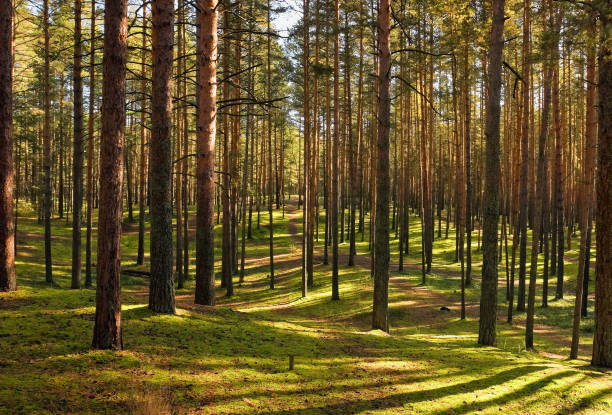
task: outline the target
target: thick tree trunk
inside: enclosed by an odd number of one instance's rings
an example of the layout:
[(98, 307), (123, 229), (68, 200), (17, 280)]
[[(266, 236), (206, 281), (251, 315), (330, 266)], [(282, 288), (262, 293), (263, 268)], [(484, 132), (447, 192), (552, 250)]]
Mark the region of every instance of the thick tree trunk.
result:
[(172, 99), (172, 83), (174, 4), (174, 0), (155, 0), (152, 4), (152, 82), (150, 160), (151, 234), (150, 250), (151, 274), (149, 296), (149, 310), (162, 313), (175, 313), (173, 264), (172, 215), (171, 185), (172, 155), (171, 133)]
[(504, 10), (505, 0), (492, 0), (492, 22), (489, 51), (488, 81), (486, 111), (486, 157), (485, 164), (486, 168), (484, 192), (487, 196), (483, 214), (483, 259), (480, 307), (479, 335), (478, 343), (484, 345), (494, 345), (496, 340), (497, 297), (498, 277), (497, 245), (498, 239), (498, 221), (500, 201), (499, 192), (501, 171), (500, 158), (500, 101), (503, 42)]
[(0, 5), (0, 291), (13, 291), (17, 289), (15, 269), (15, 248), (13, 206), (14, 191), (13, 186), (14, 177), (13, 164), (13, 127), (12, 88), (13, 54), (12, 50), (13, 40), (13, 22), (12, 3), (4, 0)]
[(592, 362), (594, 366), (612, 367), (612, 231), (612, 217), (610, 213), (612, 206), (612, 39), (609, 33), (612, 15), (612, 1), (608, 0), (603, 4), (606, 13), (599, 15), (602, 25), (598, 64), (599, 69), (598, 98), (599, 115), (598, 120), (598, 163), (596, 193), (597, 204), (595, 221), (597, 226), (596, 239), (596, 276), (595, 299), (595, 325)]
[(198, 81), (197, 94), (198, 98), (197, 119), (197, 213), (196, 236), (196, 281), (195, 304), (215, 305), (214, 277), (214, 212), (215, 186), (214, 182), (216, 121), (217, 116), (216, 99), (217, 82), (216, 77), (217, 47), (217, 23), (218, 15), (217, 0), (199, 0), (197, 4), (197, 22), (199, 27), (197, 63), (198, 69)]
[(93, 341), (92, 346), (99, 349), (122, 349), (120, 281), (121, 259), (121, 220), (122, 214), (121, 195), (123, 176), (123, 157), (125, 118), (125, 91), (127, 32), (127, 2), (120, 0), (105, 0), (105, 8), (102, 124), (100, 166), (100, 203), (98, 223), (98, 245), (96, 311)]
[(378, 133), (377, 148), (378, 156), (376, 186), (377, 191), (376, 200), (377, 209), (375, 230), (376, 234), (375, 238), (376, 242), (375, 247), (373, 309), (372, 328), (389, 332), (388, 315), (389, 250), (389, 204), (390, 182), (389, 147), (390, 123), (390, 88), (391, 66), (390, 41), (390, 16), (391, 8), (389, 0), (381, 0), (379, 8), (378, 21), (379, 91), (378, 100)]
[(82, 263), (81, 254), (81, 225), (83, 193), (83, 86), (81, 71), (81, 64), (82, 60), (81, 55), (81, 0), (75, 0), (74, 7), (74, 17), (75, 21), (74, 38), (74, 52), (73, 85), (74, 101), (73, 105), (74, 117), (73, 170), (73, 218), (72, 241), (72, 277), (71, 288), (75, 289), (81, 287), (81, 267)]

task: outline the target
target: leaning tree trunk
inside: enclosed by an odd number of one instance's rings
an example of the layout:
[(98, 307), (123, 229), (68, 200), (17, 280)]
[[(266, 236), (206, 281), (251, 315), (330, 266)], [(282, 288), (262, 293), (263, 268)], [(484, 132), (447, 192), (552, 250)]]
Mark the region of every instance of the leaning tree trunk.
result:
[(612, 39), (609, 34), (608, 28), (612, 22), (612, 1), (608, 0), (604, 4), (605, 12), (599, 16), (603, 27), (598, 59), (599, 67), (598, 98), (599, 113), (598, 122), (598, 163), (596, 193), (596, 221), (598, 232), (596, 232), (596, 276), (595, 299), (595, 328), (593, 346), (592, 365), (612, 368), (612, 231), (612, 216), (610, 212), (612, 208)]
[(375, 242), (374, 283), (372, 328), (389, 332), (388, 320), (388, 293), (389, 271), (389, 204), (390, 182), (389, 151), (390, 119), (390, 88), (391, 66), (390, 41), (390, 12), (391, 8), (389, 0), (381, 0), (379, 9), (378, 22), (378, 45), (379, 67), (378, 126), (376, 192), (376, 205)]
[(197, 186), (196, 252), (196, 279), (195, 304), (215, 305), (214, 276), (214, 228), (215, 172), (215, 152), (216, 118), (217, 114), (216, 99), (217, 82), (216, 78), (217, 46), (217, 23), (218, 15), (217, 0), (199, 0), (197, 4), (197, 22), (199, 27), (197, 62), (198, 77), (197, 95), (198, 99), (197, 116), (197, 166), (196, 170)]
[(492, 22), (489, 51), (488, 81), (486, 111), (486, 157), (485, 192), (487, 200), (483, 207), (483, 259), (480, 307), (479, 335), (478, 343), (484, 345), (494, 345), (496, 341), (496, 325), (498, 274), (497, 248), (498, 238), (498, 217), (500, 201), (499, 189), (501, 172), (500, 157), (500, 101), (503, 40), (504, 12), (505, 0), (492, 0)]
[(82, 5), (81, 0), (75, 0), (74, 7), (74, 18), (75, 22), (74, 35), (74, 53), (73, 84), (74, 102), (73, 107), (74, 115), (73, 170), (73, 218), (72, 241), (72, 275), (71, 288), (75, 289), (81, 287), (81, 266), (82, 262), (81, 255), (81, 227), (83, 192), (83, 83), (81, 72), (81, 15)]
[(13, 213), (13, 200), (14, 194), (13, 183), (14, 177), (12, 148), (13, 144), (12, 89), (12, 77), (13, 59), (12, 46), (13, 24), (12, 3), (4, 0), (0, 5), (0, 291), (16, 291), (14, 222)]
[(121, 234), (123, 165), (125, 118), (125, 94), (127, 27), (127, 3), (122, 0), (105, 0), (103, 91), (102, 118), (102, 128), (100, 150), (100, 178), (99, 197), (102, 202), (99, 207), (98, 228), (98, 244), (96, 310), (93, 343), (93, 348), (122, 350), (120, 281), (121, 263)]

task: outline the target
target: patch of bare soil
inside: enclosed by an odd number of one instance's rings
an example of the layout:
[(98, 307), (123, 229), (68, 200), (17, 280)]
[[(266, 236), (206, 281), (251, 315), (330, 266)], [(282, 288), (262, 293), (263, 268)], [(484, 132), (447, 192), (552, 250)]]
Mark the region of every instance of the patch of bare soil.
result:
[[(427, 326), (442, 325), (459, 315), (461, 305), (459, 293), (454, 299), (446, 294), (430, 290), (427, 286), (417, 286), (407, 281), (400, 276), (392, 272), (390, 278), (391, 286), (401, 291), (405, 298), (401, 298), (400, 302), (394, 304), (395, 307), (399, 306), (405, 309), (412, 322), (418, 322), (419, 326)], [(541, 324), (535, 324), (534, 329), (535, 334), (546, 338), (550, 341), (560, 346), (569, 346), (569, 334), (562, 334), (558, 332), (558, 328)], [(297, 224), (298, 216), (294, 206), (290, 206), (289, 215), (289, 231), (293, 238), (301, 243), (301, 236), (297, 232)], [(369, 326), (369, 315), (360, 314), (345, 321), (363, 329)], [(355, 264), (364, 268), (370, 269), (371, 255), (362, 253), (355, 256)], [(466, 316), (471, 319), (478, 319), (480, 312), (478, 304), (466, 304)], [(590, 353), (589, 346), (581, 343), (579, 350), (579, 358), (587, 361)], [(513, 317), (513, 326), (525, 330), (525, 316), (521, 315)], [(506, 318), (506, 306), (500, 304), (498, 312), (498, 321), (505, 322)], [(421, 273), (421, 264), (404, 264), (404, 269)], [(456, 273), (445, 269), (439, 269), (436, 273), (455, 277), (459, 277)], [(339, 254), (339, 264), (348, 264), (348, 254)], [(315, 246), (315, 253), (322, 260), (321, 246)], [(541, 354), (550, 357), (564, 358), (566, 357), (543, 352)], [(396, 262), (390, 262), (390, 269), (397, 269), (398, 265)], [(439, 309), (443, 306), (448, 307), (452, 312), (444, 312)]]
[(15, 310), (21, 307), (33, 304), (34, 303), (33, 299), (20, 298), (14, 299), (8, 298), (4, 298), (0, 297), (0, 310)]

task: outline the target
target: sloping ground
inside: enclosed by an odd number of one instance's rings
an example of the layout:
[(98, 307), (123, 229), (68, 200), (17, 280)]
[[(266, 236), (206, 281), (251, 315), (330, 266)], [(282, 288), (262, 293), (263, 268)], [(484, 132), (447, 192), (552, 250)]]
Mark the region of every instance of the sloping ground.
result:
[[(30, 236), (23, 236), (29, 257), (21, 257), (18, 264), (20, 292), (0, 295), (0, 414), (60, 413), (293, 414), (395, 413), (418, 414), (517, 413), (612, 413), (612, 375), (592, 369), (583, 360), (569, 362), (549, 355), (563, 356), (564, 332), (545, 325), (537, 337), (538, 354), (521, 350), (522, 328), (500, 323), (498, 348), (476, 347), (477, 320), (471, 312), (467, 321), (458, 320), (458, 309), (451, 293), (415, 284), (420, 276), (416, 269), (392, 276), (390, 294), (391, 335), (370, 330), (371, 282), (364, 257), (352, 268), (341, 267), (341, 301), (330, 301), (330, 266), (315, 265), (315, 283), (306, 298), (301, 298), (300, 288), (299, 213), (292, 209), (285, 220), (277, 216), (281, 254), (277, 259), (277, 290), (268, 290), (265, 231), (249, 244), (246, 279), (232, 298), (224, 298), (222, 289), (218, 290), (219, 305), (214, 308), (192, 305), (193, 281), (178, 293), (178, 315), (171, 316), (152, 315), (146, 308), (147, 280), (136, 277), (124, 277), (124, 351), (116, 353), (90, 350), (95, 291), (51, 288), (37, 281), (43, 281), (40, 230), (33, 221), (21, 225)], [(69, 286), (67, 268), (56, 271), (58, 286)], [(123, 246), (128, 255), (133, 254), (135, 236), (127, 235)], [(61, 238), (69, 230), (58, 223), (54, 229)], [(57, 249), (57, 261), (67, 262), (62, 246)], [(294, 356), (295, 370), (289, 371), (289, 356)], [(439, 311), (441, 305), (450, 306), (451, 312)]]

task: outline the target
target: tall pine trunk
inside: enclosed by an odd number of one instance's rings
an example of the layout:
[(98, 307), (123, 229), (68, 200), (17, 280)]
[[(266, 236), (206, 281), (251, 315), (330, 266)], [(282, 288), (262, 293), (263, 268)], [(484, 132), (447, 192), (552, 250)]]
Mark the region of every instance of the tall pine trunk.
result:
[(464, 85), (465, 91), (464, 116), (465, 114), (464, 126), (465, 166), (466, 189), (465, 214), (466, 250), (466, 260), (465, 285), (470, 287), (472, 279), (471, 275), (472, 263), (471, 243), (472, 225), (472, 191), (471, 168), (471, 118), (470, 83), (469, 49), (466, 47), (464, 67), (465, 84)]
[(217, 111), (216, 102), (217, 82), (216, 78), (217, 58), (217, 23), (218, 15), (217, 0), (198, 0), (196, 13), (198, 26), (197, 65), (198, 74), (197, 99), (198, 103), (197, 112), (197, 169), (196, 173), (197, 181), (196, 257), (196, 279), (195, 304), (215, 305), (214, 276), (214, 231), (215, 171), (215, 144)]
[(127, 2), (120, 0), (105, 0), (104, 35), (103, 99), (102, 110), (102, 127), (100, 151), (100, 178), (99, 197), (102, 202), (99, 207), (98, 228), (97, 283), (95, 324), (92, 346), (99, 349), (122, 349), (120, 281), (121, 265), (121, 235), (123, 166), (125, 119), (125, 88), (127, 36)]
[(598, 62), (599, 71), (598, 92), (598, 163), (596, 193), (597, 204), (595, 221), (600, 232), (596, 232), (596, 276), (595, 299), (595, 324), (592, 361), (592, 365), (612, 368), (612, 231), (612, 218), (610, 214), (612, 202), (612, 40), (608, 29), (612, 21), (612, 1), (608, 0), (602, 5), (606, 11), (600, 15), (602, 26)]
[[(580, 242), (578, 265), (578, 273), (576, 281), (576, 294), (573, 319), (572, 342), (570, 352), (570, 359), (577, 359), (580, 331), (580, 320), (582, 315), (583, 303), (589, 298), (582, 295), (585, 288), (585, 269), (587, 261), (587, 249), (590, 249), (588, 238), (590, 232), (589, 217), (592, 201), (595, 154), (596, 150), (596, 140), (597, 116), (595, 104), (596, 97), (595, 78), (595, 47), (589, 38), (586, 63), (587, 68), (586, 119), (584, 154), (585, 154), (582, 168), (581, 193), (579, 210)], [(593, 26), (597, 23), (594, 18), (589, 19)], [(588, 295), (588, 281), (584, 294)]]
[(147, 196), (146, 191), (146, 182), (147, 176), (146, 171), (147, 162), (146, 151), (146, 138), (147, 132), (146, 128), (147, 110), (146, 79), (147, 74), (146, 67), (146, 50), (147, 44), (146, 40), (148, 19), (146, 14), (147, 10), (146, 6), (143, 6), (142, 26), (141, 63), (140, 102), (140, 154), (139, 177), (139, 226), (138, 241), (137, 264), (141, 266), (144, 262), (144, 245), (145, 223), (145, 209)]
[(498, 221), (500, 202), (500, 178), (501, 174), (500, 153), (500, 115), (501, 71), (502, 67), (504, 12), (505, 0), (492, 0), (492, 22), (489, 51), (488, 81), (486, 109), (486, 124), (485, 135), (486, 139), (485, 182), (484, 191), (488, 198), (483, 206), (483, 258), (479, 329), (478, 343), (484, 345), (495, 345), (496, 339), (497, 300), (498, 276), (497, 245), (498, 241)]
[[(551, 99), (551, 76), (553, 71), (549, 64), (545, 64), (543, 73), (544, 83), (543, 87), (544, 91), (543, 103), (541, 111), (540, 130), (537, 161), (536, 190), (534, 203), (533, 220), (530, 273), (528, 291), (525, 342), (526, 349), (533, 349), (534, 345), (533, 332), (534, 328), (535, 298), (537, 280), (539, 247), (541, 233), (542, 219), (542, 212), (543, 198), (547, 197), (544, 193), (545, 185), (546, 147)], [(549, 58), (550, 54), (545, 55)], [(550, 16), (551, 21), (554, 18)]]
[(94, 148), (94, 117), (95, 95), (95, 28), (96, 22), (95, 17), (96, 9), (95, 4), (96, 0), (92, 0), (91, 5), (90, 51), (89, 74), (89, 108), (88, 121), (87, 180), (87, 185), (86, 242), (85, 288), (91, 287), (92, 281), (92, 259), (91, 255), (92, 245), (92, 228), (93, 206), (93, 178)]
[[(268, 152), (267, 167), (268, 181), (267, 185), (269, 220), (269, 254), (270, 278), (269, 285), (270, 289), (275, 289), (274, 260), (274, 245), (273, 241), (274, 237), (273, 212), (273, 198), (274, 180), (272, 174), (272, 108), (269, 108), (267, 119), (267, 147)], [(267, 98), (270, 102), (272, 95), (271, 74), (271, 38), (268, 34), (267, 41)], [(268, 0), (267, 11), (268, 32), (271, 33), (271, 13), (270, 0)], [(309, 210), (310, 219), (312, 219), (312, 204)], [(312, 241), (312, 234), (309, 239)]]
[(49, 45), (50, 41), (49, 28), (49, 0), (44, 0), (43, 8), (44, 44), (44, 68), (43, 73), (44, 95), (43, 153), (43, 163), (44, 177), (43, 186), (44, 190), (43, 203), (44, 233), (45, 267), (45, 272), (46, 282), (53, 283), (52, 271), (51, 242), (51, 159), (51, 144), (50, 85), (50, 56)]
[(10, 1), (2, 1), (0, 5), (0, 291), (13, 291), (17, 289), (15, 269), (15, 243), (13, 209), (13, 200), (14, 194), (13, 183), (14, 179), (13, 162), (13, 127), (12, 88), (13, 54), (12, 50), (13, 40), (13, 20), (12, 5)]
[(524, 0), (523, 17), (523, 56), (522, 69), (524, 82), (523, 89), (521, 136), (521, 149), (520, 184), (519, 199), (520, 197), (519, 218), (520, 246), (519, 247), (519, 285), (517, 295), (517, 311), (525, 311), (525, 294), (527, 243), (527, 226), (529, 203), (528, 183), (529, 173), (529, 134), (530, 100), (530, 74), (531, 64), (529, 60), (530, 51), (530, 0)]
[[(223, 134), (222, 171), (221, 176), (222, 187), (220, 188), (223, 213), (222, 222), (222, 287), (226, 287), (226, 297), (233, 295), (231, 252), (232, 248), (231, 231), (230, 170), (230, 115), (231, 107), (227, 107), (223, 116)], [(223, 84), (223, 99), (227, 101), (231, 101), (231, 95), (229, 79), (230, 77), (230, 22), (230, 13), (227, 9), (223, 14), (223, 50), (222, 57), (223, 77), (226, 81)]]
[(333, 126), (334, 124), (331, 163), (331, 177), (332, 181), (331, 208), (332, 257), (332, 300), (339, 300), (339, 281), (338, 262), (339, 258), (338, 247), (338, 222), (339, 172), (339, 165), (338, 154), (340, 135), (340, 123), (339, 78), (339, 0), (335, 0), (334, 7), (334, 75), (334, 83), (333, 87), (334, 103)]
[(150, 160), (151, 234), (150, 250), (151, 274), (149, 296), (149, 309), (156, 312), (167, 313), (175, 313), (173, 265), (172, 212), (171, 187), (172, 155), (171, 132), (172, 106), (172, 84), (174, 4), (174, 0), (155, 0), (152, 4), (152, 80)]
[(80, 288), (81, 270), (82, 261), (81, 256), (81, 229), (83, 190), (83, 133), (84, 129), (83, 122), (83, 83), (81, 71), (81, 15), (82, 5), (81, 0), (75, 0), (74, 7), (74, 18), (75, 22), (74, 37), (74, 51), (73, 84), (74, 102), (73, 106), (74, 116), (74, 121), (73, 128), (74, 132), (73, 153), (73, 218), (72, 241), (72, 277), (71, 288)]
[(391, 8), (389, 0), (381, 0), (379, 8), (378, 21), (379, 90), (378, 101), (378, 131), (377, 150), (378, 156), (376, 182), (376, 201), (377, 209), (375, 229), (376, 234), (375, 238), (374, 273), (373, 315), (372, 328), (389, 332), (388, 315), (389, 250), (389, 207), (390, 185), (389, 143), (390, 127), (390, 105), (391, 101), (390, 92), (391, 64), (390, 41), (390, 16)]

